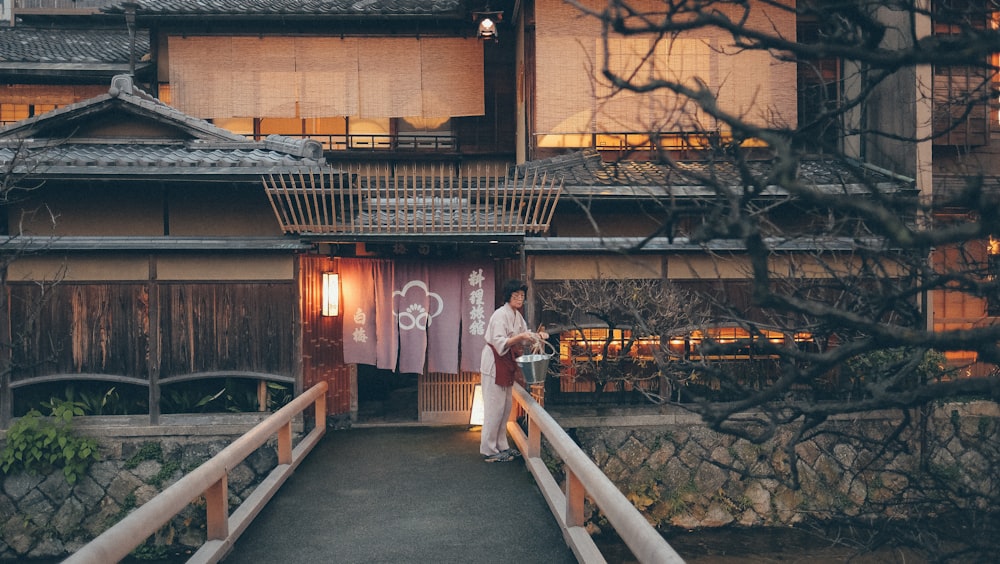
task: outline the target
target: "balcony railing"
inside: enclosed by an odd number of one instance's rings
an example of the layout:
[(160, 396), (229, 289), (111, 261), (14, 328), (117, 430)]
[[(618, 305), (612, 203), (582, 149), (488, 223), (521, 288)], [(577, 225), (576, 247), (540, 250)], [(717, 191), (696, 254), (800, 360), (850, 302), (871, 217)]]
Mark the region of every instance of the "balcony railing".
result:
[(662, 151), (679, 151), (705, 149), (719, 144), (722, 138), (720, 134), (712, 132), (663, 132), (649, 133), (627, 132), (612, 132), (608, 133), (593, 134), (592, 144), (598, 151), (607, 152), (619, 152), (636, 153)]
[(305, 138), (317, 141), (323, 146), (324, 150), (333, 151), (353, 150), (358, 151), (382, 151), (450, 153), (459, 151), (458, 139), (453, 135), (398, 134), (394, 135), (384, 134), (290, 134), (282, 133), (283, 136), (295, 138)]

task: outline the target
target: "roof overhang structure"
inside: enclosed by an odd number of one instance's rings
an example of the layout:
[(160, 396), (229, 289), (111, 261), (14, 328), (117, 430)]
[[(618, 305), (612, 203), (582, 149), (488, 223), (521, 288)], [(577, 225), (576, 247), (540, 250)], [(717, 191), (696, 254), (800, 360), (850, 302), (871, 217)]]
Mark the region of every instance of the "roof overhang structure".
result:
[(563, 186), (560, 178), (543, 174), (505, 175), (447, 172), (442, 168), (432, 175), (420, 170), (407, 173), (374, 168), (347, 170), (331, 168), (323, 174), (288, 174), (263, 176), (263, 183), (283, 232), (323, 240), (374, 240), (390, 237), (479, 240), (484, 242), (547, 232)]

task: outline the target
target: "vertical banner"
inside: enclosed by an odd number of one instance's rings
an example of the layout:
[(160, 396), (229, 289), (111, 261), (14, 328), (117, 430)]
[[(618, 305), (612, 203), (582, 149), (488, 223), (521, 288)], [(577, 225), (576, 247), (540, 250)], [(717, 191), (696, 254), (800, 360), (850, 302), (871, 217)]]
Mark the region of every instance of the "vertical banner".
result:
[(423, 373), (427, 347), (427, 333), (428, 327), (444, 308), (443, 299), (437, 294), (432, 292), (428, 285), (429, 271), (426, 263), (398, 263), (395, 270), (395, 289), (393, 293), (392, 307), (399, 331), (399, 373)]
[(375, 320), (377, 336), (376, 345), (376, 368), (396, 371), (397, 365), (398, 343), (398, 324), (393, 310), (394, 270), (394, 264), (386, 259), (373, 262), (373, 285), (377, 308), (375, 314)]
[(479, 372), (481, 355), (485, 343), (484, 336), (487, 322), (494, 309), (495, 278), (493, 264), (489, 262), (476, 266), (470, 265), (465, 268), (465, 273), (462, 279), (462, 300), (461, 371)]
[(428, 372), (455, 374), (459, 373), (459, 347), (463, 305), (461, 288), (464, 274), (467, 268), (459, 264), (445, 263), (434, 267), (430, 274), (430, 289), (441, 298), (444, 305), (443, 311), (428, 324)]
[(375, 261), (368, 259), (358, 259), (356, 260), (341, 260), (340, 268), (343, 302), (343, 332), (344, 362), (350, 364), (365, 364), (374, 365), (376, 361), (376, 342), (378, 336), (376, 330), (376, 302), (373, 283)]

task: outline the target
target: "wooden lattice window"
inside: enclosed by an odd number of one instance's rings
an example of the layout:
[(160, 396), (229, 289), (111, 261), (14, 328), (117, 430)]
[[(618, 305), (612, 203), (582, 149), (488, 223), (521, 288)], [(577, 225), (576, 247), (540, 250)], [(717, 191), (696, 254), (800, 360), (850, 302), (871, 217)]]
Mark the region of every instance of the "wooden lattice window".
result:
[[(981, 65), (935, 65), (933, 76), (933, 110), (934, 143), (940, 145), (967, 146), (981, 146), (989, 144), (992, 123), (998, 118), (990, 116), (994, 113), (993, 94), (996, 73), (991, 70), (991, 61), (984, 59)], [(936, 0), (933, 5), (933, 33), (937, 36), (956, 36), (979, 30), (985, 30), (995, 24), (995, 13), (985, 8), (986, 3), (975, 0)]]

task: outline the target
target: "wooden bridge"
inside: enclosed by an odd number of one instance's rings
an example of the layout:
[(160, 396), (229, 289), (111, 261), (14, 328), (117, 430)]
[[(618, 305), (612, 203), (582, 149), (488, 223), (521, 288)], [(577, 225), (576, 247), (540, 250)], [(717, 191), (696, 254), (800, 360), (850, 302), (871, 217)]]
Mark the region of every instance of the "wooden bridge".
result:
[[(512, 421), (507, 428), (524, 457), (512, 463), (484, 464), (478, 452), (479, 435), (462, 427), (379, 427), (326, 433), (325, 426), (315, 427), (293, 446), (292, 422), (310, 408), (318, 421), (325, 421), (325, 385), (319, 383), (68, 558), (66, 564), (118, 562), (195, 499), (205, 495), (208, 539), (188, 562), (244, 562), (283, 561), (299, 563), (356, 562), (453, 562), (598, 563), (607, 561), (584, 528), (584, 497), (594, 502), (640, 563), (683, 563), (682, 559), (525, 390), (515, 385), (515, 401), (526, 416), (528, 432)], [(228, 511), (227, 473), (268, 440), (277, 436), (278, 463), (271, 473), (235, 511)], [(550, 454), (562, 460), (562, 488), (541, 458), (541, 436), (545, 436)]]

